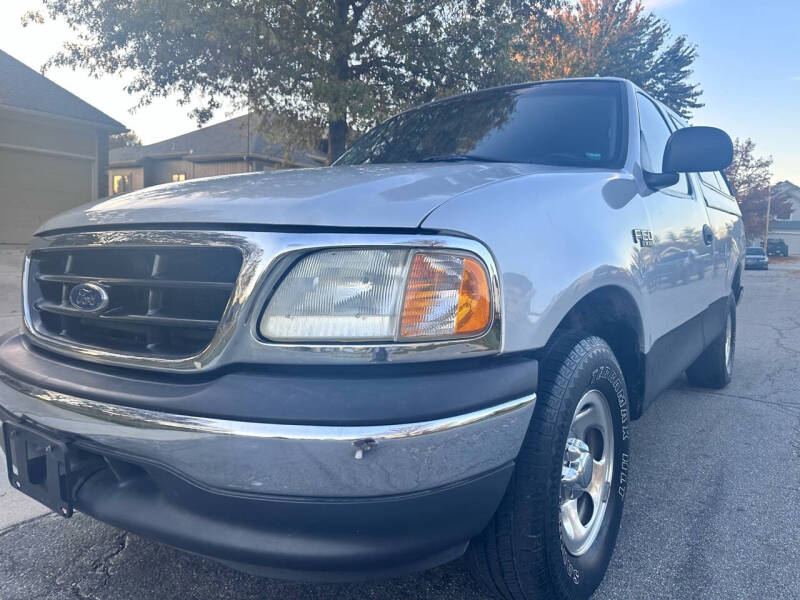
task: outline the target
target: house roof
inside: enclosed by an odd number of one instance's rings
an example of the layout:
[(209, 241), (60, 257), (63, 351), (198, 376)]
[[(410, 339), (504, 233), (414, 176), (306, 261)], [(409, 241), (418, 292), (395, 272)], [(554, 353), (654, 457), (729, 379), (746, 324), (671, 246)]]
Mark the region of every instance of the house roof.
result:
[(773, 194), (790, 197), (791, 198), (800, 200), (800, 187), (788, 181), (781, 181), (773, 186)]
[(256, 114), (245, 115), (235, 118), (166, 140), (139, 147), (125, 147), (112, 149), (109, 154), (109, 167), (137, 164), (146, 159), (156, 159), (179, 158), (198, 162), (239, 158), (246, 156), (279, 162), (286, 160), (298, 166), (318, 166), (324, 161), (325, 157), (313, 151), (291, 151), (286, 158), (284, 148), (281, 144), (269, 141), (259, 129), (260, 119)]
[(0, 105), (84, 121), (100, 126), (113, 132), (120, 132), (128, 130), (125, 126), (6, 53), (0, 50)]

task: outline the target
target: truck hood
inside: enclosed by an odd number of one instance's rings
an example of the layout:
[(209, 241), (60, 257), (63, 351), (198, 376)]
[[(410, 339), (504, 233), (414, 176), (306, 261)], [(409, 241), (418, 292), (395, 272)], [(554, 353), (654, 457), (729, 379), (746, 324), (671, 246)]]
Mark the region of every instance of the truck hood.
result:
[(38, 230), (37, 234), (66, 229), (107, 227), (139, 227), (158, 224), (174, 224), (182, 226), (197, 224), (304, 226), (335, 227), (416, 228), (432, 210), (448, 200), (479, 187), (522, 176), (560, 169), (533, 165), (491, 163), (446, 163), (424, 164), (408, 164), (344, 166), (265, 172), (217, 177), (156, 186), (83, 205), (50, 219)]

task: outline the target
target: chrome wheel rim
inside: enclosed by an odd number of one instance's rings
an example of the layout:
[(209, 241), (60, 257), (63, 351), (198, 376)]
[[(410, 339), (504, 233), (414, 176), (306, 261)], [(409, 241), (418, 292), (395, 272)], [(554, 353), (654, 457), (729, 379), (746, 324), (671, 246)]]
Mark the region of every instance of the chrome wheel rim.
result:
[(732, 330), (732, 318), (730, 312), (727, 317), (725, 336), (725, 364), (727, 372), (731, 373), (732, 361), (733, 337)]
[(613, 423), (608, 402), (604, 394), (598, 390), (590, 390), (583, 395), (574, 412), (564, 453), (559, 501), (561, 538), (568, 552), (574, 556), (581, 556), (587, 552), (598, 536), (605, 517), (614, 469), (614, 446)]

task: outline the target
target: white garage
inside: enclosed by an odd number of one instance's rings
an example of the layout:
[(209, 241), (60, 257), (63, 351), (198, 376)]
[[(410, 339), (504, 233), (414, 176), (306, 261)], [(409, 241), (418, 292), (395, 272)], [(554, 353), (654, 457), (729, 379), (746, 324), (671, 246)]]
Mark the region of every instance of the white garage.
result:
[(0, 50), (0, 244), (27, 243), (37, 228), (51, 216), (108, 194), (106, 172), (109, 134), (125, 131), (124, 126)]
[(773, 226), (770, 233), (770, 238), (780, 238), (784, 240), (788, 247), (790, 256), (800, 256), (800, 221), (796, 221)]
[(2, 211), (0, 222), (0, 242), (5, 243), (23, 243), (28, 241), (36, 228), (53, 215), (88, 201), (94, 197), (93, 183), (94, 162), (83, 158), (75, 158), (11, 150), (0, 147), (0, 204)]

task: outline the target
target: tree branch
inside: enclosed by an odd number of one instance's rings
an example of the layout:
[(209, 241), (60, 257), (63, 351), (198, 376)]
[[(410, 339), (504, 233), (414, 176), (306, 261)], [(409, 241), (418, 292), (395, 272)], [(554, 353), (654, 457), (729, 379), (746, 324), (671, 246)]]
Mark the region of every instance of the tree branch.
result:
[(366, 10), (372, 2), (372, 0), (364, 0), (360, 5), (356, 0), (352, 0), (351, 5), (353, 9), (353, 25), (357, 26)]
[(350, 70), (355, 75), (361, 75), (368, 72), (373, 68), (400, 69), (402, 66), (395, 60), (390, 57), (384, 57), (378, 56), (363, 62), (357, 65), (351, 65)]
[(441, 2), (434, 2), (426, 8), (411, 14), (397, 22), (388, 26), (380, 28), (369, 37), (365, 37), (357, 44), (353, 48), (354, 53), (362, 50), (374, 40), (414, 22), (423, 17), (431, 13)]

